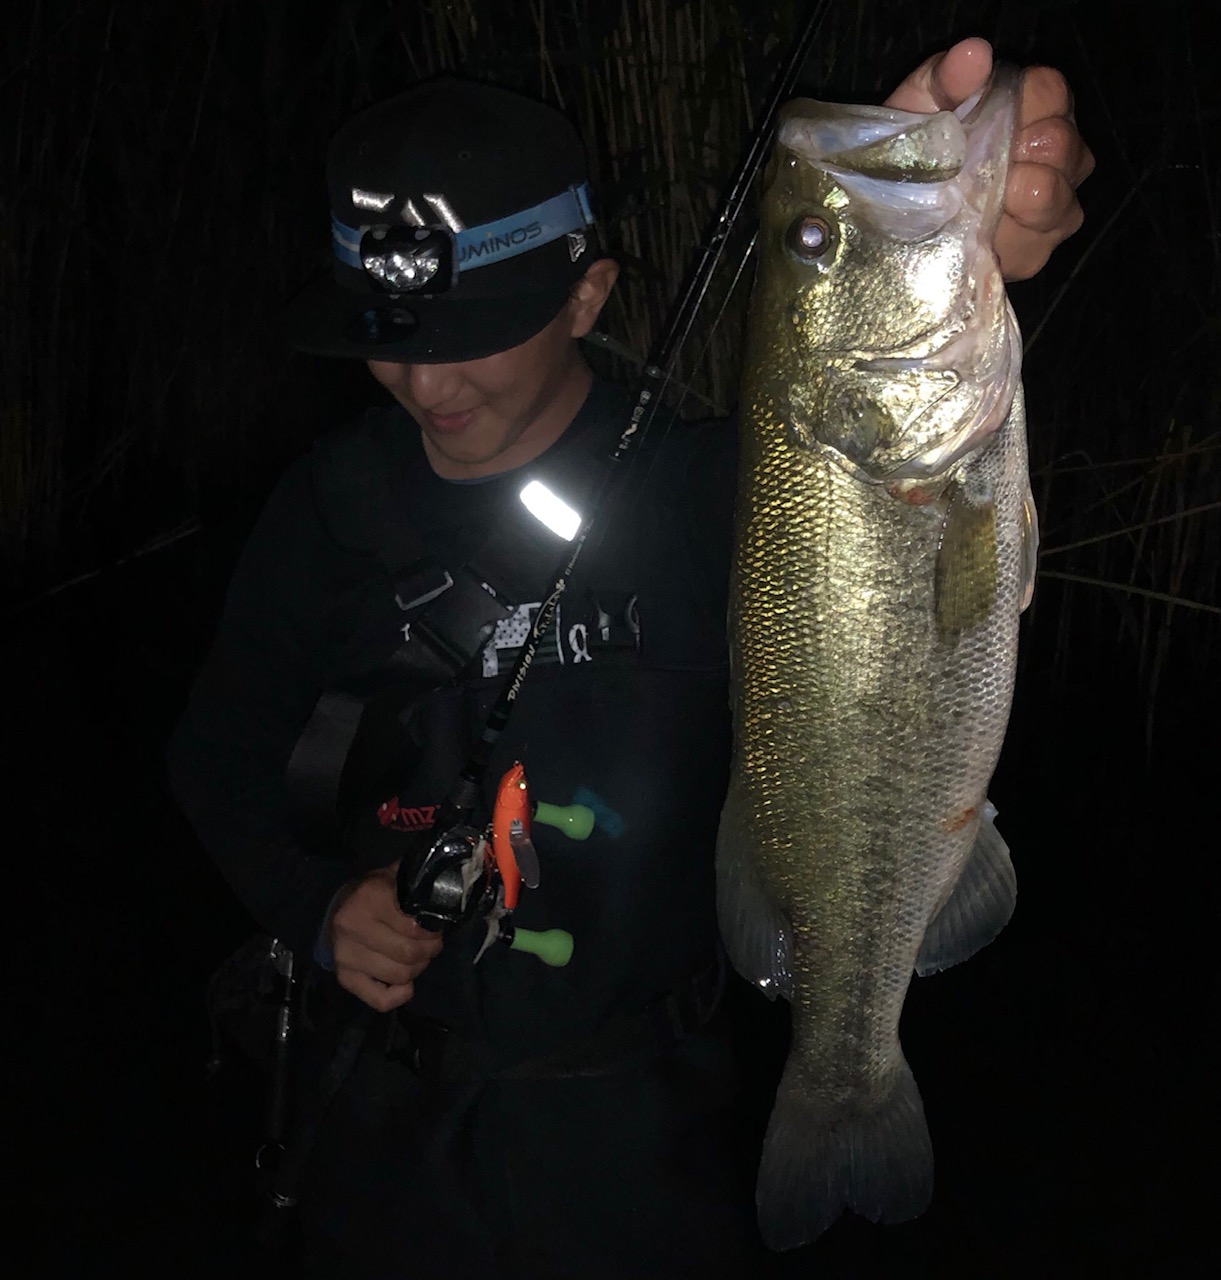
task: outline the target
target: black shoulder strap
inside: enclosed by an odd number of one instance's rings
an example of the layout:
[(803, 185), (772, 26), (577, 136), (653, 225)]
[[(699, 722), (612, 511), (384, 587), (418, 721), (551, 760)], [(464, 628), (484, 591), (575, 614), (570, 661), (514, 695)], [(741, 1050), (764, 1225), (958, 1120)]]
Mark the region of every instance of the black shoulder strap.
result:
[[(294, 748), (285, 773), (291, 809), (303, 839), (330, 841), (338, 837), (346, 768), (357, 739), (366, 736), (375, 700), (379, 720), (398, 716), (416, 698), (452, 682), (466, 670), (502, 620), (510, 618), (523, 602), (540, 599), (550, 573), (558, 566), (564, 543), (525, 510), (515, 506), (466, 564), (446, 566), (433, 553), (409, 516), (408, 476), (393, 465), (394, 455), (384, 435), (393, 425), (378, 420), (347, 453), (321, 453), (315, 467), (317, 497), (332, 534), (349, 546), (377, 554), (404, 620), (405, 641), (360, 689), (325, 691)], [(545, 477), (577, 508), (595, 492), (610, 457), (593, 452), (587, 434), (566, 438), (549, 454)]]

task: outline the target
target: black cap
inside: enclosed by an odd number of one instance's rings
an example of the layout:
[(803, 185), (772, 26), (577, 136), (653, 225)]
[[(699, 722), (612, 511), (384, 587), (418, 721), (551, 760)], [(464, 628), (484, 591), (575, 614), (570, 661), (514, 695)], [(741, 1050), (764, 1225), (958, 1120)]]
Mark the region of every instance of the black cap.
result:
[(327, 157), (335, 257), (331, 273), (294, 302), (287, 318), (292, 345), (312, 353), (416, 363), (439, 363), (475, 359), (520, 345), (558, 316), (574, 284), (599, 255), (590, 212), (584, 151), (577, 131), (562, 114), (546, 104), (494, 86), (451, 78), (433, 80), (357, 115), (336, 134)]

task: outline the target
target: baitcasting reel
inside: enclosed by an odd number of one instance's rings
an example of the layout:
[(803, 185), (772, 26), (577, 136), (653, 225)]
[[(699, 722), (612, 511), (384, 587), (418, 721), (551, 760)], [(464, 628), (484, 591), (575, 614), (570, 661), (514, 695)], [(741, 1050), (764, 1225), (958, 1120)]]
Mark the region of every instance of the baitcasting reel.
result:
[(459, 821), (449, 826), (417, 852), (405, 854), (400, 861), (397, 886), (400, 908), (429, 930), (446, 931), (480, 918), (486, 923), (487, 935), (477, 955), (476, 962), (494, 941), (505, 942), (511, 949), (529, 952), (551, 966), (565, 966), (572, 955), (572, 935), (561, 929), (537, 931), (517, 928), (511, 919), (523, 883), (530, 889), (539, 884), (538, 858), (530, 837), (531, 818), (555, 827), (574, 839), (584, 840), (593, 829), (593, 811), (585, 806), (531, 805), (522, 765), (518, 761), (506, 772), (499, 785), (491, 822), (484, 829)]

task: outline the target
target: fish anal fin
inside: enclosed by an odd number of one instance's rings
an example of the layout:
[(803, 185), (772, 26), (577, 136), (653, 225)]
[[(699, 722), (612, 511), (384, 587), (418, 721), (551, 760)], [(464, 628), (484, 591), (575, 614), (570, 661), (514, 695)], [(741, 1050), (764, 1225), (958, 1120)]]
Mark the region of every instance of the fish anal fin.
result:
[(998, 583), (995, 506), (991, 497), (975, 497), (964, 486), (956, 485), (949, 490), (949, 501), (943, 524), (935, 571), (935, 604), (937, 633), (943, 641), (954, 643), (962, 634), (988, 617), (995, 603)]
[(928, 925), (916, 962), (916, 974), (924, 976), (949, 968), (969, 958), (997, 937), (1012, 916), (1016, 901), (1016, 877), (1007, 845), (992, 823), (990, 804), (986, 808), (974, 846), (949, 897)]
[(891, 1093), (875, 1108), (837, 1109), (808, 1094), (789, 1064), (782, 1079), (764, 1143), (756, 1194), (760, 1231), (766, 1244), (777, 1251), (811, 1243), (849, 1209), (874, 1222), (895, 1224), (917, 1218), (930, 1204), (933, 1187), (933, 1155), (919, 1091), (907, 1063), (903, 1062)]
[(761, 879), (753, 851), (741, 793), (731, 784), (720, 820), (716, 851), (718, 920), (728, 956), (738, 973), (772, 999), (779, 995), (791, 1000), (793, 992), (792, 932), (790, 922)]

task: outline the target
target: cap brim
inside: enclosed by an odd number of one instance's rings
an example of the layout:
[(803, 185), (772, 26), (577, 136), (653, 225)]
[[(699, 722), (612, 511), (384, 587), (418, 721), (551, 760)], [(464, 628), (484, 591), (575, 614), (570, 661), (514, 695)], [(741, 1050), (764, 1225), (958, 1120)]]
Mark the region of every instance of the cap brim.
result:
[(285, 316), (285, 335), (294, 348), (312, 354), (407, 363), (452, 363), (482, 358), (518, 346), (541, 331), (559, 314), (570, 294), (567, 284), (543, 292), (523, 293), (510, 298), (465, 297), (398, 298), (344, 289), (330, 275), (318, 281), (290, 304)]

